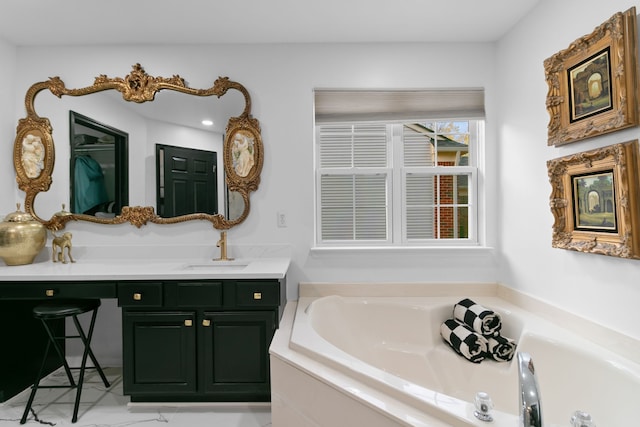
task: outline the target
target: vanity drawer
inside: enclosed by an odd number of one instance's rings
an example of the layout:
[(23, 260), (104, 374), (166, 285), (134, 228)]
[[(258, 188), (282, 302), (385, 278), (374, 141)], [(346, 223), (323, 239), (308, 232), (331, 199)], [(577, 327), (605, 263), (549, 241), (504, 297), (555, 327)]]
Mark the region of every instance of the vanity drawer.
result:
[(223, 285), (221, 281), (187, 281), (185, 282), (173, 282), (165, 284), (166, 288), (166, 305), (181, 307), (203, 307), (214, 308), (222, 306)]
[(238, 281), (236, 284), (236, 306), (248, 308), (251, 307), (277, 307), (279, 304), (280, 289), (279, 288), (279, 282), (255, 281)]
[(86, 282), (78, 281), (76, 282), (18, 282), (4, 283), (0, 282), (0, 299), (40, 299), (63, 298), (114, 298), (116, 295), (116, 282)]
[(161, 307), (163, 303), (163, 286), (162, 282), (120, 282), (118, 285), (118, 306), (125, 307)]

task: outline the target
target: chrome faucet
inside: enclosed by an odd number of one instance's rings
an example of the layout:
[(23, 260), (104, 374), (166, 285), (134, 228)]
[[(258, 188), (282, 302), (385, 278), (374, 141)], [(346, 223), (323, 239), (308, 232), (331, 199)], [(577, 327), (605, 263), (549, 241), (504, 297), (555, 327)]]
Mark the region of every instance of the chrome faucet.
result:
[(216, 245), (216, 246), (220, 248), (220, 257), (213, 260), (216, 261), (230, 261), (234, 259), (232, 258), (228, 258), (227, 255), (227, 235), (226, 231), (222, 231), (220, 235), (220, 238)]
[(520, 407), (520, 427), (543, 427), (542, 421), (541, 402), (539, 389), (534, 367), (531, 357), (528, 353), (518, 352), (517, 356), (518, 360), (519, 384), (520, 393), (519, 397)]

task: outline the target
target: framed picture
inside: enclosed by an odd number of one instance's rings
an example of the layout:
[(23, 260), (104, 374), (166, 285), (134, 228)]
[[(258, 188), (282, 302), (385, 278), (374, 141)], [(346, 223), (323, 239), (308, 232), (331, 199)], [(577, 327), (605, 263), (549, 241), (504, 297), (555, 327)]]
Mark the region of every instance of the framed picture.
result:
[(614, 175), (613, 170), (604, 170), (596, 173), (589, 173), (572, 177), (572, 198), (575, 229), (588, 231), (617, 232), (616, 210), (614, 182)]
[(635, 140), (547, 161), (548, 174), (552, 189), (550, 200), (551, 211), (554, 217), (552, 247), (626, 258), (640, 258), (640, 209), (638, 193), (638, 141)]
[(638, 125), (638, 111), (636, 99), (637, 81), (636, 13), (634, 7), (624, 12), (619, 12), (598, 27), (590, 34), (575, 41), (566, 49), (545, 60), (544, 65), (548, 90), (546, 105), (550, 118), (548, 128), (548, 145), (560, 145), (629, 127)]

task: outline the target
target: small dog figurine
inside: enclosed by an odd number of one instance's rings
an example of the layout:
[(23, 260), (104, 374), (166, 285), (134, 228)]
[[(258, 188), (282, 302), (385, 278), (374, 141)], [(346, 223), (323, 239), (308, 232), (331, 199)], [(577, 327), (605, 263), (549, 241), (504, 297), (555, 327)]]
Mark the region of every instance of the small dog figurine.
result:
[(67, 263), (64, 253), (66, 247), (68, 257), (71, 262), (75, 264), (75, 260), (72, 257), (71, 253), (72, 245), (71, 238), (72, 240), (72, 235), (70, 232), (66, 232), (61, 235), (63, 236), (58, 236), (53, 233), (52, 250), (52, 258), (53, 262), (58, 262)]

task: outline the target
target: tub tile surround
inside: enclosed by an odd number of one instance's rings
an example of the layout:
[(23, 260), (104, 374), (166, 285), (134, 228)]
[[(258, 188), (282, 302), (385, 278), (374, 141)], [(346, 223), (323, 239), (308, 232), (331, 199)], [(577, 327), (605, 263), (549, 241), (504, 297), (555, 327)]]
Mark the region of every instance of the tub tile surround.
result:
[[(619, 357), (626, 359), (633, 365), (639, 364), (640, 342), (589, 320), (564, 311), (543, 301), (497, 283), (457, 283), (453, 284), (391, 283), (372, 284), (368, 283), (300, 283), (299, 288), (300, 300), (288, 302), (280, 329), (275, 335), (271, 348), (272, 384), (272, 418), (274, 426), (349, 426), (343, 417), (352, 408), (366, 412), (371, 425), (437, 426), (444, 425), (455, 426), (488, 425), (472, 417), (473, 406), (467, 403), (461, 404), (454, 399), (444, 404), (445, 409), (418, 410), (393, 392), (385, 394), (365, 377), (356, 380), (348, 374), (338, 371), (325, 360), (316, 360), (303, 352), (297, 351), (292, 339), (295, 334), (293, 325), (296, 314), (310, 305), (315, 299), (331, 295), (372, 298), (383, 297), (407, 297), (407, 302), (416, 297), (445, 297), (452, 300), (465, 297), (476, 298), (480, 301), (503, 301), (505, 308), (512, 304), (515, 310), (523, 310), (541, 318), (553, 328), (558, 325), (568, 333), (573, 333), (601, 348), (615, 360)], [(493, 425), (514, 425), (514, 415), (498, 411)], [(335, 402), (336, 411), (327, 411), (325, 405), (313, 405), (319, 401)], [(517, 408), (517, 383), (508, 387), (514, 389), (513, 406)], [(504, 325), (510, 333), (515, 333), (514, 325)], [(425, 390), (414, 390), (409, 393), (425, 393)], [(557, 372), (554, 377), (561, 378), (563, 373)], [(426, 396), (428, 401), (439, 396)], [(313, 390), (307, 394), (301, 390)]]

